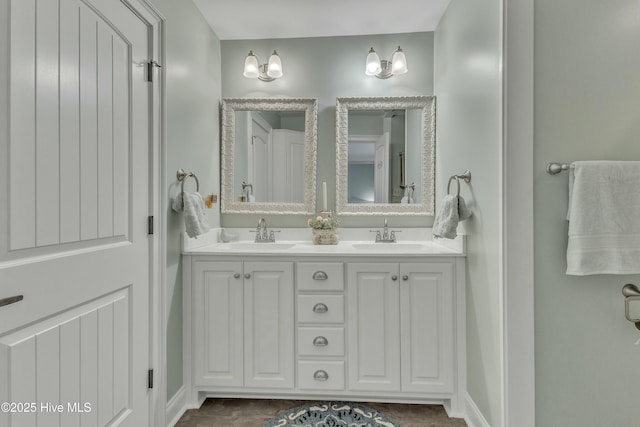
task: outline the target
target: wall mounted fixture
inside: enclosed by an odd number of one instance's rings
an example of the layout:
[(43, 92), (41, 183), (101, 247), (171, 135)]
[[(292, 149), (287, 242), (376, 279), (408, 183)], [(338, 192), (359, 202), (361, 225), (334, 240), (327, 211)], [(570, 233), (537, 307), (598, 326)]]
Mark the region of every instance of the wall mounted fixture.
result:
[(366, 65), (365, 74), (371, 76), (375, 76), (381, 79), (386, 79), (396, 74), (403, 74), (408, 71), (406, 58), (404, 53), (400, 46), (393, 52), (393, 54), (389, 60), (381, 60), (375, 51), (372, 46), (366, 58)]
[(259, 57), (250, 50), (245, 60), (243, 75), (248, 78), (258, 78), (259, 80), (269, 82), (274, 80), (283, 76), (281, 59), (275, 50), (274, 50), (267, 63), (261, 64)]

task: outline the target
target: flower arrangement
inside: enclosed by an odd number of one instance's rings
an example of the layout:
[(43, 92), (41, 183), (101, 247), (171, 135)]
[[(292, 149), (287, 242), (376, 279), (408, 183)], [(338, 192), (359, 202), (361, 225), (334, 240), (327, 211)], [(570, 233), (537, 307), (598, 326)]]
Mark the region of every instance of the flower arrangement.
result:
[(334, 230), (338, 228), (339, 222), (337, 218), (333, 216), (328, 216), (324, 217), (319, 215), (315, 218), (309, 218), (307, 222), (308, 226), (314, 229), (319, 230)]

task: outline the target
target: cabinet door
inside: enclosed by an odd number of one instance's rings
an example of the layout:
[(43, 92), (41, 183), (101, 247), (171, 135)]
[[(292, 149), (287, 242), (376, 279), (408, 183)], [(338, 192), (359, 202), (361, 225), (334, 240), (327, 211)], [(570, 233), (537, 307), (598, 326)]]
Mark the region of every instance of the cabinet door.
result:
[(400, 328), (398, 263), (349, 263), (348, 268), (348, 286), (349, 374), (349, 387), (353, 390), (382, 391), (400, 391)]
[(245, 328), (245, 386), (263, 388), (294, 388), (294, 301), (293, 264), (289, 262), (245, 262), (244, 266)]
[(400, 267), (401, 282), (400, 287), (401, 339), (402, 345), (401, 350), (402, 390), (409, 392), (453, 392), (454, 345), (453, 314), (453, 263), (402, 263)]
[(198, 261), (193, 264), (193, 330), (194, 384), (201, 386), (243, 386), (243, 347), (242, 262), (220, 262)]

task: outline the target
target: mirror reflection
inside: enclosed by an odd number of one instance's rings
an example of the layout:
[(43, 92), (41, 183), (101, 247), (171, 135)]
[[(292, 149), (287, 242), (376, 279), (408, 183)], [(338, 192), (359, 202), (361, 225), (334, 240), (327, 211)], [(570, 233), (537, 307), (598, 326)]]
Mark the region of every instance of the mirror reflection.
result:
[(304, 111), (263, 111), (236, 111), (235, 116), (235, 144), (234, 167), (234, 194), (238, 201), (251, 203), (260, 202), (293, 203), (304, 203), (305, 118)]
[(385, 109), (381, 110), (354, 110), (348, 112), (348, 203), (400, 203), (405, 204), (420, 203), (420, 191), (421, 173), (420, 166), (421, 142), (419, 130), (421, 113), (420, 109)]
[(336, 104), (337, 142), (336, 159), (337, 179), (336, 184), (338, 213), (344, 215), (375, 215), (386, 214), (409, 215), (434, 215), (435, 123), (435, 98), (430, 96), (406, 97), (338, 98)]
[(221, 213), (251, 213), (284, 214), (313, 213), (315, 209), (316, 151), (317, 141), (317, 99), (258, 99), (228, 98), (222, 100)]

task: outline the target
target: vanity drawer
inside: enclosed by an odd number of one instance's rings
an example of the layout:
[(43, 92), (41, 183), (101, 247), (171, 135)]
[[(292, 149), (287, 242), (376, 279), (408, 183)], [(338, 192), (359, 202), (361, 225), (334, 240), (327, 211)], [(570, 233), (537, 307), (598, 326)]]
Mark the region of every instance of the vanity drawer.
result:
[(318, 327), (298, 327), (298, 356), (344, 356), (344, 328)]
[(298, 388), (312, 390), (344, 390), (344, 380), (345, 370), (343, 361), (298, 361)]
[(308, 323), (344, 323), (344, 295), (297, 295), (297, 307), (298, 321)]
[(301, 262), (297, 264), (297, 282), (299, 291), (342, 291), (344, 288), (344, 268), (342, 263), (315, 263)]

